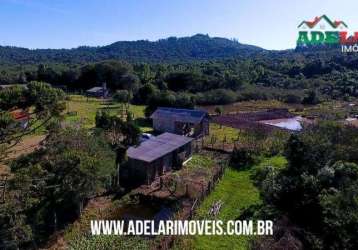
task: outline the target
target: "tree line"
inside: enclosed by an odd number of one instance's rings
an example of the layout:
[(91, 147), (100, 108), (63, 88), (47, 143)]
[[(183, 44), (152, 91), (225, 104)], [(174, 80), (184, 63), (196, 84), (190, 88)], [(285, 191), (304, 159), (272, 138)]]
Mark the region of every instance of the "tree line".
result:
[(104, 81), (113, 94), (117, 91), (125, 90), (129, 92), (130, 101), (139, 104), (147, 104), (149, 99), (157, 100), (164, 96), (168, 99), (178, 99), (180, 103), (184, 100), (190, 100), (194, 105), (223, 104), (246, 100), (266, 100), (275, 99), (289, 103), (302, 103), (315, 104), (321, 100), (338, 99), (349, 101), (358, 97), (358, 75), (357, 60), (354, 55), (346, 55), (328, 54), (316, 52), (306, 55), (299, 52), (290, 51), (256, 55), (251, 58), (239, 58), (204, 61), (173, 63), (130, 63), (125, 61), (109, 60), (95, 63), (73, 64), (5, 65), (0, 66), (0, 84), (22, 84), (34, 81), (40, 81), (72, 91), (80, 92), (95, 86), (100, 86)]

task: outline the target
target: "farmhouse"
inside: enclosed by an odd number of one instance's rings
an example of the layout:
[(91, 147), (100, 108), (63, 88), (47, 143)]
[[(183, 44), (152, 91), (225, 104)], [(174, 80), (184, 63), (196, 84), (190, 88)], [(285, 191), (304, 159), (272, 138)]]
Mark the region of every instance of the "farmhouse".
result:
[(25, 111), (21, 109), (17, 109), (12, 111), (11, 110), (10, 114), (14, 120), (18, 122), (21, 127), (25, 129), (28, 125), (29, 119), (30, 119), (30, 115)]
[(128, 167), (125, 174), (127, 180), (131, 180), (133, 185), (137, 186), (142, 184), (146, 184), (148, 185), (154, 181), (156, 177), (174, 169), (180, 169), (185, 161), (189, 160), (192, 154), (192, 144), (193, 138), (169, 133), (165, 133), (145, 141), (136, 147), (131, 147), (127, 150), (128, 162)]
[(86, 91), (86, 93), (88, 96), (97, 97), (101, 97), (106, 98), (108, 94), (108, 90), (104, 84), (103, 86), (99, 86), (91, 88)]
[(198, 138), (209, 134), (209, 116), (206, 111), (187, 109), (180, 109), (172, 108), (160, 107), (153, 113), (151, 117), (153, 121), (153, 127), (155, 131), (162, 132), (166, 132)]

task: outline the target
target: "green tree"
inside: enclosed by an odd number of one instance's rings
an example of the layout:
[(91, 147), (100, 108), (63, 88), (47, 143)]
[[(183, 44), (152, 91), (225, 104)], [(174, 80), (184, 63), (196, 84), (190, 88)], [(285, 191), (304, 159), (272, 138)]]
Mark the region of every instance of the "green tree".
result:
[(117, 90), (113, 95), (112, 97), (114, 101), (121, 103), (129, 103), (131, 100), (133, 96), (131, 92), (127, 90)]
[(353, 249), (357, 246), (358, 238), (354, 232), (358, 227), (358, 211), (357, 207), (358, 195), (356, 191), (358, 186), (358, 162), (356, 148), (358, 147), (357, 132), (355, 128), (348, 127), (329, 122), (321, 122), (321, 124), (310, 128), (300, 134), (293, 134), (288, 141), (285, 152), (288, 162), (288, 166), (281, 170), (261, 172), (257, 180), (268, 211), (274, 208), (282, 214), (286, 214), (291, 222), (300, 228), (303, 234), (297, 234), (293, 236), (300, 238), (306, 248), (317, 249)]
[[(24, 136), (31, 133), (37, 129), (43, 127), (52, 119), (60, 116), (61, 112), (65, 109), (65, 95), (62, 90), (56, 89), (45, 83), (37, 82), (32, 82), (27, 85), (27, 88), (16, 86), (0, 90), (0, 161), (4, 160), (9, 152), (22, 138)], [(12, 116), (12, 111), (19, 108), (23, 114), (26, 114), (27, 120), (27, 126), (23, 126)]]
[[(0, 231), (7, 232), (6, 237), (0, 239), (0, 247), (9, 242), (19, 248), (26, 248), (30, 244), (43, 242), (53, 232), (64, 227), (69, 222), (77, 218), (88, 198), (105, 190), (109, 184), (110, 177), (116, 174), (115, 159), (114, 153), (102, 135), (91, 135), (85, 130), (66, 129), (54, 134), (50, 134), (42, 148), (28, 155), (19, 158), (11, 164), (13, 177), (10, 181), (9, 186), (10, 201), (3, 210), (0, 218), (4, 224), (0, 223)], [(16, 231), (11, 230), (18, 227)]]
[(308, 92), (307, 96), (304, 97), (302, 101), (302, 104), (306, 104), (313, 105), (320, 103), (320, 101), (318, 97), (316, 92), (312, 90)]

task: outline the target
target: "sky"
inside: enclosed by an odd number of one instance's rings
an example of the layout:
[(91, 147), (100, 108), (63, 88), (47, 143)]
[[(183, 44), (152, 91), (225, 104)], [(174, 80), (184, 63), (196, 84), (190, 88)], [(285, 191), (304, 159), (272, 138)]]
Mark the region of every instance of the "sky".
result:
[(255, 45), (268, 49), (286, 49), (294, 47), (298, 35), (297, 26), (302, 20), (310, 20), (317, 16), (325, 14), (332, 19), (345, 21), (350, 29), (358, 31), (358, 0), (341, 1), (333, 0), (193, 0), (0, 0), (0, 45), (7, 45), (31, 48), (72, 48), (84, 45), (93, 46), (101, 46), (124, 40), (155, 40), (172, 36), (189, 36), (199, 33), (228, 38), (234, 38), (242, 43)]

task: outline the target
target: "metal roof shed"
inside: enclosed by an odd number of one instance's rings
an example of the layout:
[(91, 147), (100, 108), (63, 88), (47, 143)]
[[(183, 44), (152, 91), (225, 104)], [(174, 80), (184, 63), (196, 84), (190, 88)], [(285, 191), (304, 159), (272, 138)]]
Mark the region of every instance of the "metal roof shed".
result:
[(138, 147), (130, 147), (127, 151), (127, 156), (130, 158), (142, 161), (149, 163), (166, 155), (187, 144), (194, 140), (192, 138), (178, 135), (170, 133), (164, 133), (156, 137), (150, 139), (144, 142)]

